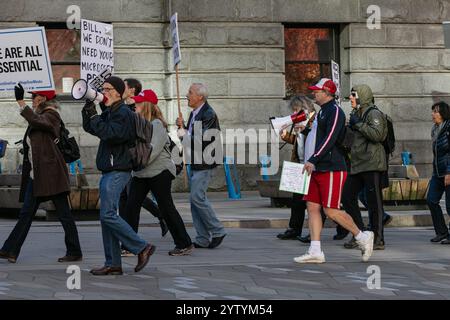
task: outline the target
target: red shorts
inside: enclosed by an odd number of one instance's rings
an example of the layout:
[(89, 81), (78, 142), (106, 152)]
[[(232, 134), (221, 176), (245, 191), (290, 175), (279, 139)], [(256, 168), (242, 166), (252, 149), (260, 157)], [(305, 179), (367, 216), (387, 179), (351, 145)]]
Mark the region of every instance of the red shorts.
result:
[(325, 208), (330, 208), (339, 209), (340, 207), (341, 197), (343, 188), (347, 175), (347, 171), (323, 172), (315, 172), (315, 170), (312, 174), (309, 187), (308, 194), (304, 196), (304, 200), (322, 205)]

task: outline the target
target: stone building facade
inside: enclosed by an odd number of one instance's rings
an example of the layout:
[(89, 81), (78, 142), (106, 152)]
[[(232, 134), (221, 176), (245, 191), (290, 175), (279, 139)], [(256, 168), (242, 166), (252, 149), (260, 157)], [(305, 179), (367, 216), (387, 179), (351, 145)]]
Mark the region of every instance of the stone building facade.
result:
[[(287, 115), (285, 75), (285, 29), (288, 24), (307, 26), (332, 26), (337, 32), (337, 59), (340, 64), (342, 92), (347, 95), (353, 84), (366, 83), (373, 88), (378, 106), (392, 117), (396, 128), (397, 149), (391, 163), (400, 163), (400, 151), (407, 150), (413, 153), (421, 176), (430, 176), (432, 156), (430, 144), (430, 129), (431, 125), (430, 106), (435, 99), (450, 99), (450, 52), (445, 50), (442, 22), (450, 19), (450, 1), (444, 0), (318, 0), (314, 1), (296, 0), (122, 0), (96, 1), (3, 0), (0, 15), (0, 29), (41, 25), (56, 22), (64, 23), (68, 17), (67, 6), (75, 4), (80, 6), (82, 18), (114, 24), (115, 70), (120, 77), (132, 76), (142, 80), (145, 87), (151, 87), (160, 97), (160, 105), (170, 123), (174, 124), (177, 113), (175, 75), (173, 66), (169, 33), (169, 19), (172, 13), (178, 12), (182, 53), (180, 72), (181, 97), (185, 96), (190, 82), (203, 82), (208, 85), (210, 93), (209, 101), (218, 113), (222, 128), (268, 128), (268, 117)], [(77, 138), (82, 149), (82, 160), (88, 172), (95, 172), (95, 156), (98, 140), (82, 131), (80, 112), (82, 104), (63, 98), (62, 115), (68, 127)], [(0, 94), (0, 138), (11, 141), (20, 140), (26, 126), (10, 94)], [(238, 169), (242, 187), (246, 189), (254, 187), (259, 174), (256, 165), (239, 165)], [(366, 11), (371, 4), (381, 8), (381, 29), (368, 29), (367, 20), (371, 14)], [(2, 162), (4, 172), (14, 171), (19, 161), (18, 151), (13, 145)], [(222, 189), (226, 185), (222, 169), (218, 167), (212, 189)], [(182, 104), (186, 120), (189, 113), (185, 99)], [(285, 147), (280, 157), (287, 160), (289, 153)], [(181, 189), (183, 184), (177, 183), (177, 189)], [(348, 102), (343, 106), (348, 113)]]

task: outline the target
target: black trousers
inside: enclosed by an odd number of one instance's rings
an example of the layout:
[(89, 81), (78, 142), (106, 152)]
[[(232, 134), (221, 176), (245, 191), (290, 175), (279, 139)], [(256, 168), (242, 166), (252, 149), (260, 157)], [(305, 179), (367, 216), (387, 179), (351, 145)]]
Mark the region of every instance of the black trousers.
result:
[(3, 245), (2, 250), (13, 256), (18, 257), (20, 253), (21, 249), (30, 229), (32, 222), (41, 202), (52, 200), (56, 209), (59, 221), (60, 221), (63, 227), (65, 234), (66, 255), (75, 256), (81, 256), (82, 254), (77, 230), (70, 208), (67, 193), (64, 193), (49, 197), (42, 198), (34, 197), (33, 194), (33, 180), (29, 179), (26, 189), (23, 205), (20, 212), (18, 221), (11, 233)]
[[(130, 181), (121, 193), (119, 203), (119, 215), (125, 220), (127, 215), (126, 210), (126, 206), (128, 198), (129, 191), (131, 183), (131, 179)], [(142, 204), (142, 207), (148, 211), (155, 217), (160, 220), (162, 217), (161, 213), (157, 204), (148, 197), (145, 197), (145, 198)]]
[(130, 190), (126, 207), (126, 217), (125, 219), (133, 229), (137, 232), (138, 230), (140, 214), (140, 209), (145, 198), (150, 190), (155, 197), (162, 217), (166, 222), (169, 230), (174, 240), (176, 247), (181, 249), (189, 246), (193, 243), (187, 232), (183, 221), (174, 204), (171, 193), (171, 185), (174, 177), (167, 169), (158, 175), (152, 178), (141, 178), (133, 177), (131, 181)]
[[(294, 194), (293, 195), (291, 209), (291, 214), (289, 222), (289, 228), (294, 229), (297, 233), (297, 234), (301, 235), (305, 217), (305, 213), (307, 208), (306, 201), (302, 200), (304, 195), (300, 194)], [(325, 223), (326, 216), (322, 208), (321, 210), (321, 215), (323, 223)]]
[(364, 225), (358, 203), (358, 193), (366, 186), (367, 194), (367, 201), (368, 209), (372, 214), (370, 218), (370, 224), (375, 237), (375, 241), (384, 241), (384, 231), (382, 222), (384, 210), (383, 208), (382, 197), (381, 176), (382, 172), (376, 171), (371, 171), (367, 172), (363, 172), (358, 174), (350, 175), (347, 178), (343, 190), (342, 199), (342, 203), (346, 212), (351, 216), (360, 230), (364, 230)]

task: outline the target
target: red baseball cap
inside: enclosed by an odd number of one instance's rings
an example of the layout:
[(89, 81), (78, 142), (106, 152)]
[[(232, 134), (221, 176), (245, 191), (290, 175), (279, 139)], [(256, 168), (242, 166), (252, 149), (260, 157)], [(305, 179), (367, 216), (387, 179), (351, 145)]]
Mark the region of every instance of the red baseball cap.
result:
[(317, 84), (308, 87), (309, 90), (325, 90), (331, 93), (331, 94), (335, 94), (337, 90), (336, 84), (330, 79), (326, 78), (322, 78)]
[(48, 99), (46, 100), (51, 100), (55, 98), (56, 96), (56, 92), (54, 90), (50, 90), (46, 91), (32, 91), (28, 93), (40, 95), (45, 97)]
[(136, 102), (135, 103), (145, 102), (149, 102), (155, 105), (158, 103), (158, 99), (154, 91), (150, 89), (148, 89), (140, 92), (138, 95), (131, 98), (132, 99)]

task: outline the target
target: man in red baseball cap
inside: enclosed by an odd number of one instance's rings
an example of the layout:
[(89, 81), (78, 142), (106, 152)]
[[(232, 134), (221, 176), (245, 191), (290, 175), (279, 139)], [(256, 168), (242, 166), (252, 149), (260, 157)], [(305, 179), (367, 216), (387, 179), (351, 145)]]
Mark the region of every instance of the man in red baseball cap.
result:
[[(311, 244), (307, 253), (293, 259), (298, 263), (325, 263), (325, 257), (321, 249), (320, 236), (323, 224), (320, 211), (322, 207), (328, 217), (352, 233), (357, 241), (358, 245), (362, 252), (362, 260), (367, 262), (372, 253), (374, 236), (373, 232), (360, 230), (353, 221), (352, 217), (344, 211), (339, 210), (343, 186), (347, 176), (347, 169), (344, 157), (337, 144), (345, 129), (345, 114), (335, 101), (336, 86), (332, 80), (323, 78), (316, 84), (308, 88), (313, 91), (316, 103), (320, 105), (321, 109), (315, 119), (311, 129), (308, 133), (307, 142), (305, 146), (305, 161), (304, 171), (311, 176), (308, 194), (304, 196), (307, 206), (311, 238)], [(308, 140), (314, 141), (309, 146)], [(313, 140), (308, 136), (312, 134)]]
[(334, 82), (331, 80), (327, 78), (323, 78), (316, 84), (307, 88), (310, 90), (316, 91), (319, 90), (323, 90), (328, 92), (333, 95), (336, 93), (337, 89), (337, 88)]

